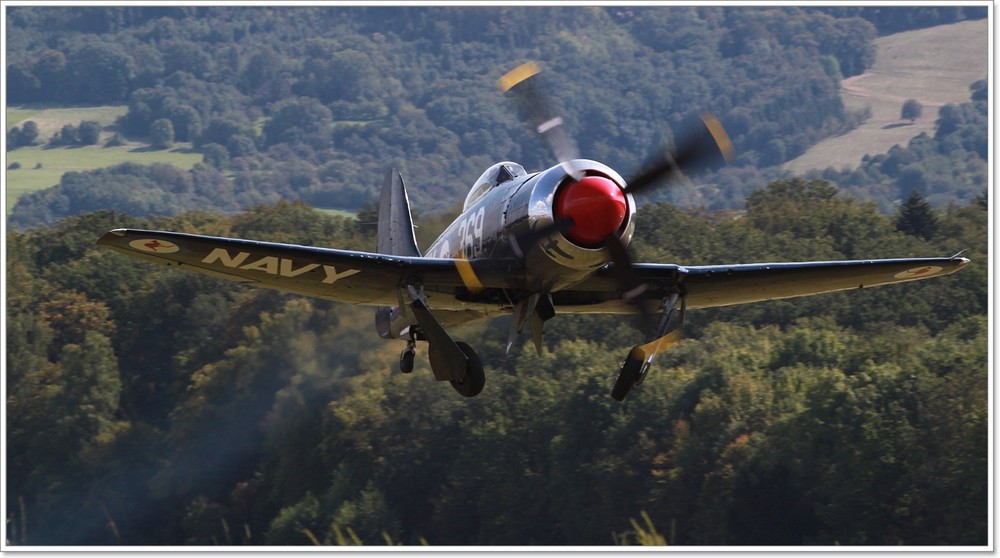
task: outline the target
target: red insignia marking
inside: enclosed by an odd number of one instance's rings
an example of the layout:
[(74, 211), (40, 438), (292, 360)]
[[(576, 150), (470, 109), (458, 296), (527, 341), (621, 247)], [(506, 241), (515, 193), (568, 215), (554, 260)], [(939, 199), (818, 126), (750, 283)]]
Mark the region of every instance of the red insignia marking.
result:
[(938, 266), (924, 266), (924, 267), (909, 269), (895, 274), (894, 277), (898, 279), (911, 279), (933, 274), (940, 272), (942, 268)]
[(161, 241), (157, 239), (139, 238), (128, 243), (130, 247), (137, 250), (159, 254), (168, 254), (177, 252), (181, 249), (177, 245), (167, 241)]

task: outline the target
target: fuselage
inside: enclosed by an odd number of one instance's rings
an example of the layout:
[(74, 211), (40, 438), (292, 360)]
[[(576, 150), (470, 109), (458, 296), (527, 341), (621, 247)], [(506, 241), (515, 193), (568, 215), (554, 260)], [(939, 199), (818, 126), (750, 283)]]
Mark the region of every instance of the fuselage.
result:
[[(603, 242), (593, 240), (613, 233), (625, 246), (630, 242), (634, 229), (635, 202), (631, 195), (622, 192), (625, 182), (620, 175), (608, 166), (589, 160), (575, 160), (569, 163), (584, 177), (578, 180), (569, 175), (563, 164), (535, 173), (527, 174), (521, 166), (511, 162), (499, 163), (488, 169), (473, 186), (462, 213), (425, 252), (423, 256), (459, 259), (518, 259), (524, 264), (513, 271), (523, 283), (525, 292), (555, 292), (577, 285), (610, 260)], [(573, 226), (554, 231), (553, 226), (572, 210)], [(585, 181), (597, 183), (596, 189), (586, 183), (579, 185)], [(515, 258), (519, 250), (524, 258)]]

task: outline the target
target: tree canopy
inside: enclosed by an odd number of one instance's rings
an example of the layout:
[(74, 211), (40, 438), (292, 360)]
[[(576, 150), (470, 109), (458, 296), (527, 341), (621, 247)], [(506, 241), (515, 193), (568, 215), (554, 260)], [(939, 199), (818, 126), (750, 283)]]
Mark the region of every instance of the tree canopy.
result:
[[(493, 84), (499, 76), (526, 59), (538, 60), (546, 70), (545, 78), (584, 157), (600, 160), (628, 175), (693, 111), (713, 110), (727, 127), (739, 154), (734, 169), (704, 179), (705, 187), (669, 194), (671, 201), (715, 209), (738, 209), (747, 193), (777, 178), (779, 166), (819, 140), (855, 126), (863, 116), (846, 111), (839, 98), (838, 81), (864, 71), (874, 60), (873, 40), (887, 12), (851, 8), (667, 7), (570, 7), (548, 6), (474, 7), (95, 7), (70, 9), (20, 6), (9, 9), (6, 71), (9, 102), (112, 103), (129, 106), (116, 128), (128, 137), (163, 145), (168, 120), (176, 141), (200, 149), (213, 143), (228, 150), (225, 158), (214, 146), (207, 155), (235, 190), (248, 192), (236, 205), (243, 209), (278, 199), (300, 199), (315, 205), (355, 210), (374, 199), (387, 166), (403, 169), (418, 211), (439, 211), (441, 198), (462, 199), (472, 180), (496, 160), (517, 160), (530, 170), (554, 164), (530, 132), (523, 129)], [(919, 186), (933, 205), (970, 200), (961, 183), (986, 172), (972, 167), (954, 179), (937, 172), (929, 187)], [(77, 213), (56, 198), (44, 202), (32, 197), (15, 211), (13, 222), (24, 227)], [(918, 21), (925, 25), (984, 15), (971, 8), (925, 9)], [(872, 194), (884, 208), (905, 197), (905, 192), (882, 189)], [(981, 151), (986, 141), (976, 134), (960, 141), (964, 149)], [(134, 208), (106, 197), (106, 207), (137, 214)], [(227, 211), (233, 206), (224, 194), (215, 205), (201, 205)], [(969, 119), (964, 113), (945, 115), (945, 123)]]
[(796, 179), (773, 183), (750, 197), (743, 217), (656, 204), (642, 209), (634, 246), (638, 260), (697, 263), (927, 255), (967, 249), (973, 264), (954, 276), (897, 286), (688, 313), (683, 342), (660, 357), (646, 382), (622, 405), (608, 396), (615, 371), (639, 332), (621, 317), (559, 315), (550, 323), (541, 356), (523, 346), (505, 358), (506, 320), (468, 326), (453, 333), (475, 345), (490, 375), (484, 394), (467, 401), (433, 380), (423, 357), (412, 375), (395, 372), (401, 343), (378, 340), (367, 309), (259, 290), (126, 258), (94, 246), (94, 238), (112, 227), (131, 226), (361, 249), (375, 246), (369, 229), (352, 219), (322, 214), (301, 203), (280, 202), (229, 216), (197, 210), (149, 220), (101, 210), (21, 232), (7, 232), (8, 538), (12, 544), (273, 544), (598, 545), (645, 540), (681, 545), (748, 545), (753, 544), (984, 545), (987, 537), (987, 268), (987, 212), (977, 203), (934, 210), (938, 231), (928, 239), (897, 232), (894, 218), (845, 196), (828, 182)]

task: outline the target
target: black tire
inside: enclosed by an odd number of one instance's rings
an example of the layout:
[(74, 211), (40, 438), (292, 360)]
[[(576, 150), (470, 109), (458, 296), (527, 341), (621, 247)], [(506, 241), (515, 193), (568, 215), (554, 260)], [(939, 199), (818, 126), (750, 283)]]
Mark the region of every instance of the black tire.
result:
[(409, 348), (403, 350), (400, 355), (399, 367), (401, 372), (405, 374), (411, 373), (414, 369), (415, 351)]
[(450, 381), (453, 388), (460, 394), (465, 397), (473, 397), (481, 393), (485, 385), (485, 373), (480, 359), (471, 346), (463, 342), (456, 342), (456, 343), (468, 359), (465, 376), (462, 380), (456, 381)]
[(612, 392), (612, 398), (618, 401), (623, 401), (627, 396), (633, 387), (639, 382), (644, 360), (639, 358), (630, 352), (622, 366), (616, 379)]

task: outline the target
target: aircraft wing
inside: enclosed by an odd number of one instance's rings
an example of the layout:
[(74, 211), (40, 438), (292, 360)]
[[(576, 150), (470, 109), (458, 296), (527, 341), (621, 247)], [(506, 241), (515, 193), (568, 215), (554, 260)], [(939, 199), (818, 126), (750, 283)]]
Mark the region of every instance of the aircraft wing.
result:
[[(634, 264), (633, 278), (636, 283), (648, 285), (650, 297), (663, 296), (675, 285), (682, 285), (687, 294), (687, 308), (702, 308), (723, 306), (865, 288), (888, 284), (906, 282), (951, 274), (968, 264), (969, 260), (963, 257), (945, 258), (920, 258), (742, 264), (734, 265), (681, 266), (646, 263)], [(604, 273), (597, 275), (575, 289), (603, 291), (613, 288), (614, 280), (613, 268)]]
[[(395, 256), (363, 252), (215, 237), (172, 232), (131, 229), (115, 229), (103, 235), (97, 242), (101, 246), (141, 259), (237, 282), (320, 298), (357, 304), (392, 306), (399, 304), (399, 288), (407, 284), (425, 285), (429, 299), (434, 300), (439, 292), (451, 309), (462, 309), (462, 303), (455, 301), (455, 294), (466, 288), (471, 267), (469, 261), (436, 258)], [(508, 281), (507, 263), (476, 260), (474, 278), (491, 283), (502, 284)]]
[[(491, 291), (522, 288), (507, 260), (463, 260), (402, 256), (137, 229), (115, 229), (100, 237), (98, 244), (129, 256), (242, 283), (330, 300), (366, 305), (393, 306), (400, 304), (400, 288), (410, 284), (423, 286), (432, 305), (443, 311), (470, 311), (482, 316), (498, 309), (495, 301), (468, 294), (478, 287)], [(644, 297), (667, 297), (677, 284), (687, 293), (687, 308), (717, 307), (869, 287), (924, 279), (953, 273), (970, 262), (964, 257), (684, 266), (669, 264), (640, 263), (633, 266), (633, 281), (649, 286)], [(569, 290), (553, 293), (553, 302), (560, 313), (631, 313), (637, 310), (616, 296), (621, 287), (613, 268), (612, 263)]]

